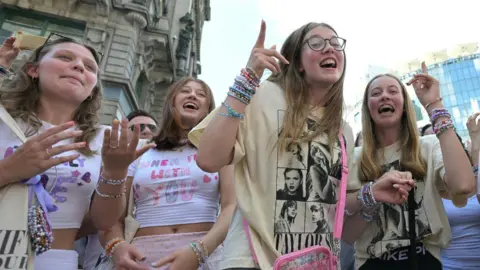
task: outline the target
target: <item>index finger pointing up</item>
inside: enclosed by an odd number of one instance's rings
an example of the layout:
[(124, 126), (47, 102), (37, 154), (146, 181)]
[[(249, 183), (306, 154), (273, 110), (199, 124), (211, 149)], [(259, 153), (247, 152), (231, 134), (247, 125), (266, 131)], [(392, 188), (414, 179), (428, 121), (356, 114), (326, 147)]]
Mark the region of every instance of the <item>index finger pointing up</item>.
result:
[(264, 48), (264, 44), (266, 32), (266, 24), (264, 20), (262, 20), (261, 25), (260, 31), (256, 42), (254, 47), (257, 48)]
[(422, 73), (427, 74), (428, 74), (428, 70), (426, 65), (425, 62), (422, 62), (421, 66), (422, 70)]

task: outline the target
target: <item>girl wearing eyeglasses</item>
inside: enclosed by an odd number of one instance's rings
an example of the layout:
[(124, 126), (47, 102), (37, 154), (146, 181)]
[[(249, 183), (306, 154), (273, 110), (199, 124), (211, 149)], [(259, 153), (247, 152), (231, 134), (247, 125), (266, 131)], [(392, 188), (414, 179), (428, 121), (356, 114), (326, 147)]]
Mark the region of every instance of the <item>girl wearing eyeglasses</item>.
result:
[[(323, 23), (309, 23), (292, 32), (279, 53), (274, 45), (268, 49), (264, 46), (266, 26), (262, 21), (260, 32), (246, 67), (235, 80), (222, 106), (213, 112), (190, 133), (190, 140), (199, 147), (197, 162), (200, 168), (213, 172), (228, 164), (235, 164), (235, 191), (238, 203), (225, 243), (224, 255), (219, 269), (272, 269), (275, 260), (280, 256), (316, 245), (328, 247), (338, 256), (340, 242), (333, 239), (333, 227), (342, 166), (339, 133), (345, 138), (348, 150), (353, 152), (353, 135), (350, 127), (342, 121), (343, 103), (343, 86), (346, 62), (345, 53), (345, 40), (339, 36), (331, 26)], [(296, 217), (289, 225), (289, 230), (284, 230), (283, 226), (276, 226), (280, 221), (285, 198), (283, 192), (277, 193), (286, 186), (296, 190), (301, 195), (290, 198), (296, 205)], [(296, 186), (289, 187), (283, 174), (287, 171), (302, 171), (296, 175), (301, 178), (291, 184), (300, 183)], [(319, 219), (313, 217), (310, 209), (313, 204), (325, 214)], [(306, 153), (305, 158), (298, 162), (298, 156), (290, 153), (292, 146), (299, 147), (299, 153)], [(260, 80), (266, 67), (274, 74), (260, 85)], [(253, 250), (249, 246), (243, 218), (247, 224)], [(318, 223), (328, 224), (321, 233), (317, 233)]]

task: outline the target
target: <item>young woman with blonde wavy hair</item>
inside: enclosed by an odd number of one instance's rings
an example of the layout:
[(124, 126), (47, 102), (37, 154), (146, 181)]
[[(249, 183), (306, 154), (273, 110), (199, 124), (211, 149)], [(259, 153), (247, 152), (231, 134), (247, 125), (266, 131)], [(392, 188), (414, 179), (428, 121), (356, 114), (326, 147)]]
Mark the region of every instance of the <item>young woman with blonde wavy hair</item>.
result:
[[(37, 253), (34, 263), (34, 269), (39, 270), (55, 268), (69, 270), (78, 269), (78, 254), (73, 249), (73, 245), (86, 214), (99, 177), (102, 161), (100, 150), (104, 144), (112, 147), (113, 153), (117, 153), (123, 149), (114, 150), (117, 146), (103, 136), (105, 128), (99, 124), (99, 115), (102, 97), (101, 85), (98, 78), (99, 72), (100, 57), (94, 49), (68, 38), (51, 34), (44, 45), (33, 51), (26, 63), (4, 82), (0, 90), (0, 102), (22, 130), (29, 141), (23, 144), (6, 123), (0, 121), (0, 188), (10, 184), (24, 183), (33, 186), (37, 198), (42, 206), (40, 211), (45, 213), (42, 219), (29, 216), (29, 224), (36, 229), (28, 231), (31, 242)], [(115, 199), (101, 198), (92, 204), (91, 209), (97, 216), (106, 216), (105, 223), (113, 223), (120, 215), (112, 206), (116, 205)], [(0, 50), (1, 63), (11, 64), (19, 50), (11, 46), (15, 38), (9, 38)], [(113, 193), (116, 188), (104, 183), (99, 185), (103, 192)], [(134, 159), (137, 154), (134, 142), (132, 151), (126, 151)], [(18, 239), (26, 249), (29, 238)], [(118, 120), (112, 126), (118, 131)], [(23, 268), (16, 264), (14, 268)], [(125, 120), (122, 125), (128, 124)], [(121, 190), (116, 194), (121, 195)]]
[[(266, 25), (262, 22), (260, 33), (247, 64), (235, 81), (221, 107), (213, 112), (191, 132), (189, 137), (194, 144), (199, 145), (198, 166), (207, 171), (215, 171), (228, 164), (235, 164), (235, 188), (238, 206), (233, 218), (225, 243), (224, 255), (219, 269), (271, 269), (275, 261), (279, 256), (317, 245), (327, 246), (338, 256), (339, 244), (333, 237), (333, 226), (342, 165), (339, 135), (340, 130), (347, 142), (348, 149), (353, 152), (353, 135), (350, 127), (342, 121), (343, 93), (346, 60), (344, 51), (346, 43), (345, 39), (339, 37), (332, 27), (323, 23), (308, 23), (292, 32), (286, 40), (279, 54), (274, 46), (270, 48), (264, 47)], [(281, 213), (286, 197), (277, 195), (277, 190), (298, 191), (298, 195), (288, 198), (296, 203), (295, 217), (286, 231), (283, 226), (276, 226), (282, 217)], [(321, 210), (325, 214), (322, 221), (327, 225), (324, 233), (316, 233), (318, 221), (313, 215), (312, 208)], [(266, 68), (274, 72), (272, 76), (259, 85), (261, 76)], [(250, 249), (242, 219), (248, 223), (253, 251)], [(292, 145), (299, 145), (301, 151), (289, 151)], [(306, 153), (306, 159), (298, 159), (297, 152)], [(303, 173), (285, 173), (287, 169), (300, 171)]]
[(427, 74), (427, 67), (422, 63), (423, 73), (415, 75), (408, 84), (412, 84), (418, 98), (430, 116), (436, 136), (419, 137), (413, 104), (403, 83), (396, 77), (389, 74), (379, 75), (373, 78), (366, 87), (362, 108), (363, 145), (356, 149), (354, 161), (350, 170), (349, 188), (351, 192), (347, 200), (347, 219), (344, 224), (344, 240), (351, 243), (355, 241), (356, 257), (356, 268), (363, 270), (370, 269), (442, 269), (440, 257), (440, 248), (445, 247), (451, 239), (450, 228), (441, 198), (449, 198), (459, 206), (464, 205), (475, 185), (472, 169), (467, 156), (456, 136), (450, 114), (443, 106), (438, 81)]

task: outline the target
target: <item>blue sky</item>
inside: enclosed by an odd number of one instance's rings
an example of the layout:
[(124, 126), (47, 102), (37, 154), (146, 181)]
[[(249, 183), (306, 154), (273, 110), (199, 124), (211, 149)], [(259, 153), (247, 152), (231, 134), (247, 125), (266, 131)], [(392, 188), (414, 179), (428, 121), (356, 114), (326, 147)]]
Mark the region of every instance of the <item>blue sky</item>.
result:
[(285, 39), (293, 30), (310, 21), (325, 22), (333, 26), (341, 36), (347, 39), (346, 53), (347, 57), (347, 66), (345, 94), (347, 104), (354, 102), (365, 86), (362, 77), (368, 70), (369, 65), (394, 68), (401, 63), (416, 58), (422, 59), (425, 53), (450, 47), (460, 43), (480, 41), (480, 33), (477, 29), (478, 22), (477, 18), (480, 7), (480, 0), (437, 1), (433, 0), (406, 0), (400, 1), (362, 0), (337, 0), (333, 1), (305, 0), (210, 0), (212, 13), (210, 22), (205, 22), (202, 39), (201, 54), (202, 73), (199, 77), (212, 87), (217, 105), (225, 98), (229, 87), (242, 67), (244, 67), (257, 36), (262, 18), (266, 21), (267, 29), (265, 46), (277, 45), (278, 50)]

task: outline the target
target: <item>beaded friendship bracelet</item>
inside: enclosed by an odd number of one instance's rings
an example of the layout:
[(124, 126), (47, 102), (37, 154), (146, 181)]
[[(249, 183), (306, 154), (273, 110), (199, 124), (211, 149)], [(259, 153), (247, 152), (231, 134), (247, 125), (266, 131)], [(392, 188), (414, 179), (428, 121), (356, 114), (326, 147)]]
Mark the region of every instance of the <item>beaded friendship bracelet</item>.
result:
[[(358, 191), (357, 195), (357, 199), (362, 203), (363, 207), (360, 213), (362, 217), (366, 222), (370, 222), (374, 220), (377, 216), (378, 212), (378, 207), (379, 205), (377, 201), (375, 200), (372, 188), (374, 182), (370, 182), (362, 186), (362, 188)], [(354, 215), (350, 213), (349, 213), (347, 214)]]
[[(436, 134), (437, 138), (446, 131), (451, 128), (451, 129), (455, 130), (455, 128), (452, 119), (451, 121), (451, 116), (447, 109), (441, 108), (436, 108), (438, 109), (433, 109), (431, 113), (430, 114), (430, 120), (432, 124), (432, 129), (435, 134)], [(438, 123), (437, 123), (440, 118), (444, 117), (442, 118), (448, 118), (444, 120), (443, 120)], [(441, 98), (431, 103), (438, 102)]]
[(375, 182), (370, 182), (362, 186), (357, 195), (357, 199), (362, 202), (363, 206), (368, 209), (374, 208), (377, 204), (376, 199), (375, 201), (374, 195), (372, 190), (372, 186)]
[(114, 249), (116, 248), (118, 244), (125, 242), (125, 241), (123, 238), (118, 237), (111, 239), (105, 246), (105, 252), (108, 257), (112, 256), (113, 254)]
[(444, 120), (439, 123), (432, 128), (433, 131), (436, 135), (438, 137), (446, 131), (451, 128), (451, 129), (455, 130), (455, 128), (452, 120), (448, 119), (449, 120)]
[(238, 119), (242, 119), (244, 118), (244, 114), (240, 113), (236, 111), (227, 104), (228, 103), (222, 102), (222, 105), (227, 109), (227, 113), (224, 113), (220, 112), (219, 115), (230, 117), (236, 118)]
[(373, 221), (378, 215), (378, 208), (376, 207), (372, 209), (362, 209), (361, 214), (362, 218), (367, 222), (369, 223)]
[(193, 251), (196, 254), (199, 266), (203, 265), (203, 264), (205, 261), (200, 250), (197, 246), (197, 243), (195, 242), (191, 242), (189, 245), (190, 247)]
[[(255, 93), (257, 87), (259, 86), (260, 80), (257, 76), (254, 71), (249, 68), (245, 68), (241, 70), (241, 74), (235, 78), (233, 85), (229, 89), (229, 91), (227, 95), (236, 99), (247, 106)], [(225, 102), (221, 104), (227, 109), (227, 113), (220, 112), (219, 115), (240, 119), (244, 119), (244, 114), (237, 112), (226, 103)]]
[(435, 125), (436, 121), (441, 117), (451, 118), (451, 116), (448, 110), (441, 108), (443, 109), (433, 109), (431, 113), (431, 117), (430, 118), (432, 125)]
[(126, 177), (122, 179), (118, 180), (111, 179), (109, 178), (105, 178), (103, 174), (103, 172), (100, 176), (100, 182), (101, 182), (108, 185), (120, 185), (125, 183), (127, 178)]
[(116, 199), (120, 198), (126, 194), (127, 189), (125, 186), (123, 192), (119, 194), (112, 194), (102, 193), (98, 188), (99, 186), (97, 182), (97, 187), (95, 189), (96, 194), (103, 198), (111, 198)]

